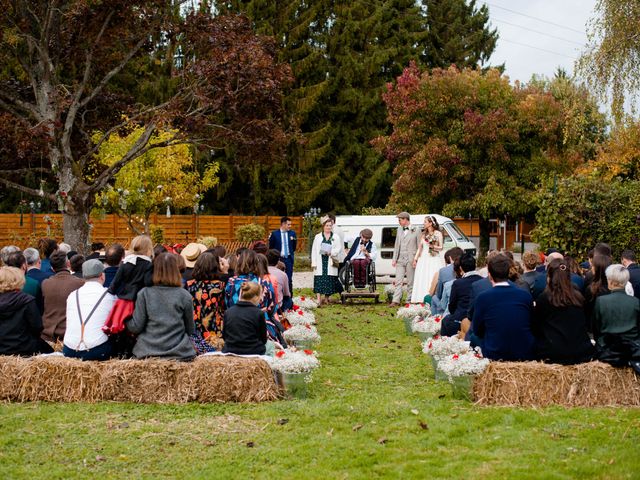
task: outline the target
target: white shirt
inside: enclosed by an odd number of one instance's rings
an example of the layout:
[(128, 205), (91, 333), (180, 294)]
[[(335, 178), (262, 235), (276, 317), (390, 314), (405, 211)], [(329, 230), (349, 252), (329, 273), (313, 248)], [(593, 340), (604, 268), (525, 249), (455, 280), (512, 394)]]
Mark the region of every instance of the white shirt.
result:
[[(87, 350), (103, 344), (108, 338), (101, 329), (104, 324), (117, 298), (110, 294), (106, 294), (102, 301), (86, 324), (84, 331), (84, 338), (81, 344), (81, 326), (76, 299), (76, 291), (72, 291), (67, 300), (67, 306), (66, 310), (67, 318), (64, 339), (64, 345), (73, 350)], [(89, 280), (78, 290), (81, 318), (86, 322), (87, 318), (102, 295), (107, 290), (97, 281)]]
[(284, 250), (289, 247), (288, 239), (289, 241), (288, 231), (280, 230), (281, 238), (281, 257), (285, 258), (287, 257), (286, 253), (291, 253)]
[[(367, 258), (365, 254), (360, 250), (361, 246), (362, 245), (358, 245), (356, 252), (350, 260), (365, 259)], [(369, 258), (371, 259), (371, 261), (375, 262), (377, 258), (377, 249), (375, 245), (376, 244), (372, 242), (371, 250)], [(359, 244), (360, 243), (361, 239), (358, 239)]]

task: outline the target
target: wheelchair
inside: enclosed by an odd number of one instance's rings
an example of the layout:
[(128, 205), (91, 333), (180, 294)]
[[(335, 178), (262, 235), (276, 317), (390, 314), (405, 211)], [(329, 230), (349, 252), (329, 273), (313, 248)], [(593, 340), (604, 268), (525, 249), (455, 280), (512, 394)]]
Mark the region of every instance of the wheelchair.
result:
[(375, 293), (377, 288), (375, 266), (375, 262), (370, 262), (367, 268), (365, 285), (361, 286), (356, 286), (354, 282), (354, 267), (351, 261), (346, 261), (340, 270), (338, 275), (344, 291), (348, 294), (354, 291), (357, 292), (369, 291), (371, 293)]

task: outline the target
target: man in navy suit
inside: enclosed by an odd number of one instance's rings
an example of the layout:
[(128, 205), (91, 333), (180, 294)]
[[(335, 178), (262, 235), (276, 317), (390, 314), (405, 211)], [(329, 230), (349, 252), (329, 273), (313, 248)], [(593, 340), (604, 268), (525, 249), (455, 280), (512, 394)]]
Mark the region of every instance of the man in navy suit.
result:
[(633, 288), (635, 297), (640, 299), (640, 267), (636, 261), (636, 256), (634, 251), (627, 249), (622, 252), (621, 259), (621, 264), (626, 267), (629, 273), (630, 277), (630, 282)]
[(290, 291), (293, 292), (292, 280), (294, 260), (294, 256), (297, 244), (297, 237), (295, 231), (291, 231), (291, 222), (290, 218), (285, 216), (280, 219), (280, 229), (272, 231), (269, 237), (269, 249), (277, 249), (280, 253), (280, 260), (284, 263), (286, 272), (289, 282)]
[(508, 279), (511, 262), (506, 256), (500, 255), (491, 259), (488, 264), (489, 276), (494, 287), (485, 291), (478, 296), (475, 302), (472, 320), (473, 334), (482, 339), (482, 348), (483, 356), (492, 360), (521, 361), (533, 359), (533, 349), (535, 341), (531, 329), (531, 317), (533, 309), (533, 299), (530, 293), (509, 283)]
[(54, 275), (53, 271), (49, 272), (45, 272), (41, 270), (41, 262), (40, 255), (38, 250), (34, 248), (26, 248), (23, 253), (27, 262), (27, 269), (26, 276), (35, 279), (40, 284), (46, 279)]
[(473, 255), (469, 254), (464, 254), (459, 260), (460, 269), (462, 270), (463, 276), (454, 281), (452, 285), (450, 299), (448, 308), (451, 313), (442, 320), (442, 336), (452, 336), (457, 334), (460, 329), (462, 320), (467, 317), (467, 315), (472, 294), (472, 288), (475, 283), (484, 279), (475, 271), (476, 267), (476, 261)]

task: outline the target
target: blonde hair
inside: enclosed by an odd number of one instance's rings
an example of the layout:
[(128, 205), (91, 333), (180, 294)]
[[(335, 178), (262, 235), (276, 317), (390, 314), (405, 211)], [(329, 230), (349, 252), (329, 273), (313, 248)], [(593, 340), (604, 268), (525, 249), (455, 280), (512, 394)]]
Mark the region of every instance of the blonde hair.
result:
[(240, 291), (240, 300), (245, 301), (251, 301), (259, 298), (262, 292), (262, 288), (258, 283), (254, 282), (246, 282), (241, 285)]
[(0, 293), (10, 292), (11, 291), (22, 290), (25, 284), (25, 279), (24, 272), (17, 268), (4, 266), (0, 268)]
[(522, 256), (522, 261), (526, 267), (530, 270), (534, 270), (538, 264), (539, 258), (537, 254), (531, 251), (525, 251)]
[(153, 243), (150, 237), (146, 235), (139, 235), (134, 238), (131, 242), (131, 249), (135, 255), (145, 255), (149, 257), (153, 257)]

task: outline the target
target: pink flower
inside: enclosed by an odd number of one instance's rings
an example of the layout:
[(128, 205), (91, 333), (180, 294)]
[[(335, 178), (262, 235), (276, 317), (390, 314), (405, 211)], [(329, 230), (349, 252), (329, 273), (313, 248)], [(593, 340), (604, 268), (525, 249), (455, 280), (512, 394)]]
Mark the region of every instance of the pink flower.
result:
[(430, 341), (428, 345), (428, 348), (431, 349), (432, 347), (432, 342)]
[(459, 359), (459, 355), (458, 354), (454, 354), (452, 358), (455, 360), (458, 360)]
[(301, 310), (300, 310), (297, 312), (300, 316), (304, 316), (304, 312)]
[(305, 298), (306, 297), (302, 296), (300, 297), (302, 301), (305, 301)]
[(280, 358), (284, 356), (285, 355), (285, 351), (283, 350), (279, 350), (276, 354), (275, 353), (276, 357)]
[(441, 321), (441, 318), (439, 317), (435, 317), (434, 320), (437, 324), (438, 323)]
[(304, 349), (306, 350), (303, 350), (305, 354), (309, 355), (313, 355), (313, 351), (308, 349)]

